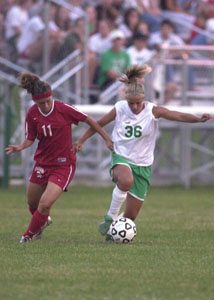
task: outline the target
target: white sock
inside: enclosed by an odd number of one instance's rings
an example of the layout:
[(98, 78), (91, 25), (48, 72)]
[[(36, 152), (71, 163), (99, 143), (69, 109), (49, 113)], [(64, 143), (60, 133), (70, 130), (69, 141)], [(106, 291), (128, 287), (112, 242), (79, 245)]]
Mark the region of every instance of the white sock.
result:
[(122, 212), (119, 216), (119, 218), (122, 218), (124, 216), (124, 212)]
[(120, 210), (121, 207), (126, 198), (127, 192), (125, 192), (119, 189), (116, 184), (112, 194), (112, 199), (109, 211), (108, 211), (107, 215), (111, 216), (114, 219), (116, 219)]

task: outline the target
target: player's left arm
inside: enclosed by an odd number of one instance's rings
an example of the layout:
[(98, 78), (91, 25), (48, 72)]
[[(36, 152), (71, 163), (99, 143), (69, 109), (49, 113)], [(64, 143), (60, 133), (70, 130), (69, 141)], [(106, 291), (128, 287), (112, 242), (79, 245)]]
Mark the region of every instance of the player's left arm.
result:
[(90, 127), (101, 135), (106, 142), (107, 147), (112, 151), (113, 151), (113, 143), (111, 139), (108, 134), (104, 131), (97, 121), (95, 121), (92, 117), (88, 116), (87, 117), (85, 121)]
[(167, 108), (159, 106), (154, 106), (152, 111), (154, 116), (157, 118), (159, 118), (161, 117), (165, 119), (174, 121), (191, 123), (204, 122), (208, 121), (208, 120), (212, 119), (211, 115), (209, 114), (204, 114), (200, 117), (197, 116), (192, 114), (175, 111), (168, 110)]
[[(86, 131), (73, 146), (73, 151), (76, 152), (80, 151), (82, 148), (82, 144), (90, 137), (96, 132), (92, 127), (91, 127), (86, 130)], [(100, 127), (103, 127), (108, 124), (114, 120), (115, 120), (116, 116), (116, 110), (114, 107), (111, 111), (106, 114), (100, 119), (97, 122)], [(87, 122), (87, 119), (86, 120)]]

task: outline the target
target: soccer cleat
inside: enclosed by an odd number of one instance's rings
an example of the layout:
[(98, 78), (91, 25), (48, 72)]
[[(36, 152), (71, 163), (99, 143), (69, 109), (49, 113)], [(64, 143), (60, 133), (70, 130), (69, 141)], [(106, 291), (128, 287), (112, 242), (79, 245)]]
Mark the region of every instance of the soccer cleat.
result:
[(38, 233), (33, 236), (32, 239), (35, 240), (41, 239), (42, 235), (42, 233), (46, 227), (50, 225), (52, 222), (52, 220), (50, 216), (48, 216), (48, 220), (47, 221), (41, 228)]
[(98, 226), (98, 230), (102, 235), (106, 235), (109, 230), (110, 227), (113, 221), (112, 217), (111, 217), (107, 215), (104, 216), (104, 221), (100, 223), (99, 228)]
[(26, 243), (31, 241), (32, 239), (31, 240), (30, 236), (26, 235), (27, 236), (22, 236), (20, 242), (21, 243)]
[(106, 234), (105, 241), (109, 242), (112, 241), (113, 243), (113, 239), (111, 235), (110, 234)]

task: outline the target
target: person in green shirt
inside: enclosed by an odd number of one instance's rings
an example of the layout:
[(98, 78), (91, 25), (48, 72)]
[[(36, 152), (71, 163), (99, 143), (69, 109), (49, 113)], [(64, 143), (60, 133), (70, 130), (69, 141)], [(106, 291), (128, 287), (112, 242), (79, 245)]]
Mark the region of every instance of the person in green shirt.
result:
[(129, 56), (126, 51), (122, 49), (124, 42), (125, 38), (123, 32), (119, 30), (114, 30), (111, 34), (112, 48), (106, 51), (101, 55), (100, 70), (98, 81), (98, 83), (99, 87), (103, 90), (104, 89), (114, 82), (121, 74), (126, 69), (131, 66), (130, 65), (130, 60)]

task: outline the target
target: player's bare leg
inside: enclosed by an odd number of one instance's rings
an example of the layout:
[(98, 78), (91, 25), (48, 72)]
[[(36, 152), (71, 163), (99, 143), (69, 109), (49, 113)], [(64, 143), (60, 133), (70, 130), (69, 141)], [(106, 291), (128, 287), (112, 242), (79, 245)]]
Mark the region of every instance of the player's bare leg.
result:
[(119, 165), (119, 164), (115, 166), (112, 171), (113, 179), (117, 181), (117, 185), (119, 189), (125, 192), (129, 191), (133, 183), (133, 177), (131, 169), (126, 165)]
[(51, 207), (54, 203), (59, 197), (62, 194), (63, 190), (59, 186), (54, 183), (49, 181), (47, 186), (44, 192), (41, 197), (39, 204), (38, 209), (41, 214), (48, 214)]
[(27, 193), (27, 200), (29, 207), (29, 209), (33, 215), (34, 211), (35, 212), (38, 207), (40, 199), (46, 188), (46, 185), (41, 185), (30, 182), (28, 186)]
[(134, 197), (128, 193), (127, 196), (126, 201), (126, 205), (125, 212), (124, 210), (123, 216), (132, 219), (130, 220), (135, 220), (143, 203), (144, 202)]

